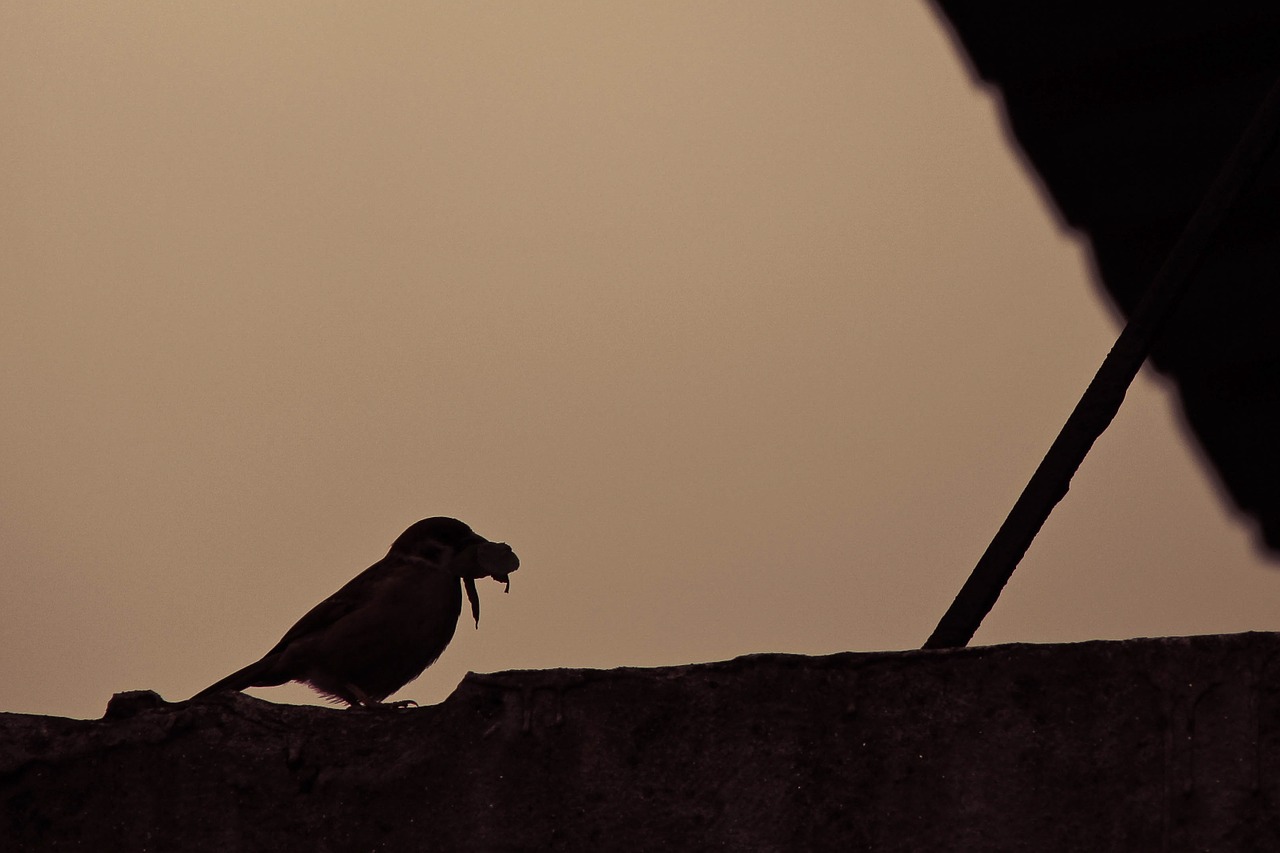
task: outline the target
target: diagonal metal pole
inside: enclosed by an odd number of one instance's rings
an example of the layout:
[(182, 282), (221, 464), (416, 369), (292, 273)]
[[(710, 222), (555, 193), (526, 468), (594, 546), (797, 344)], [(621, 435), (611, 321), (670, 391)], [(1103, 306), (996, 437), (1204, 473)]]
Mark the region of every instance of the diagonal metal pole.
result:
[(923, 648), (949, 648), (967, 645), (996, 600), (1055, 505), (1066, 495), (1072, 477), (1093, 444), (1114, 418), (1132, 381), (1150, 352), (1151, 346), (1187, 288), (1209, 244), (1239, 194), (1264, 163), (1280, 133), (1280, 81), (1276, 81), (1194, 213), (1114, 345), (1005, 520)]

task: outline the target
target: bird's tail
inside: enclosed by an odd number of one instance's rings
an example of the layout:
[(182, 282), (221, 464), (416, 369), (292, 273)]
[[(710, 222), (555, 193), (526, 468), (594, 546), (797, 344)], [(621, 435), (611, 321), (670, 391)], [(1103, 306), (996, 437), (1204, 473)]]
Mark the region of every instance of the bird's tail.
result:
[(258, 687), (275, 686), (283, 683), (289, 679), (273, 677), (270, 671), (274, 662), (269, 655), (223, 678), (194, 695), (192, 699), (198, 699), (222, 692), (239, 691), (249, 687)]

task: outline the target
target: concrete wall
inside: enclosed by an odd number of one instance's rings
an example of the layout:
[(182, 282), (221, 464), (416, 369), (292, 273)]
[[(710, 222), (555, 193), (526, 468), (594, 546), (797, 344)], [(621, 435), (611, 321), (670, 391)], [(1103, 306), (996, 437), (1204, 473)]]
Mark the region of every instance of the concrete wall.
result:
[(1280, 700), (1275, 689), (1280, 641), (1272, 634), (815, 657), (759, 655), (713, 664), (651, 669), (525, 671), (471, 677), (442, 705), (385, 714), (274, 705), (237, 694), (191, 705), (164, 703), (150, 693), (120, 695), (100, 722), (0, 714), (0, 849), (167, 850), (728, 850), (1049, 851), (1280, 850)]

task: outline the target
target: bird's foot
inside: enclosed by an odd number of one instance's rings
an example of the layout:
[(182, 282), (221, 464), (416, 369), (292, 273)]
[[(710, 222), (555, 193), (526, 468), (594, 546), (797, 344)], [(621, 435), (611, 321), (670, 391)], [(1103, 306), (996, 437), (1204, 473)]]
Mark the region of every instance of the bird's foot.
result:
[(405, 699), (392, 702), (381, 702), (374, 700), (365, 700), (351, 706), (350, 710), (362, 710), (380, 712), (403, 710), (412, 707), (418, 707), (417, 701)]
[(418, 703), (413, 700), (406, 699), (388, 703), (379, 703), (378, 707), (390, 709), (404, 709), (412, 707), (418, 707)]

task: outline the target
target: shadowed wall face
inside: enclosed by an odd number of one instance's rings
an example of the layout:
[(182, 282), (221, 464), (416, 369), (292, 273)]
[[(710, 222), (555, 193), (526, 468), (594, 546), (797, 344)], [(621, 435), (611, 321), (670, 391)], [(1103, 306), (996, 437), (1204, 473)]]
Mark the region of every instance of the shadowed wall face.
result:
[[(5, 105), (0, 311), (0, 535), (0, 708), (97, 717), (112, 691), (143, 686), (180, 698), (266, 650), (304, 611), (376, 559), (410, 521), (449, 514), (512, 544), (524, 563), (510, 596), (487, 595), (482, 630), (466, 631), (407, 696), (429, 702), (448, 694), (466, 669), (690, 662), (761, 650), (811, 652), (917, 646), (929, 632), (1109, 345), (1116, 327), (1092, 289), (1082, 248), (1061, 230), (1002, 137), (996, 105), (975, 85), (926, 6), (814, 3), (803, 12), (752, 4), (326, 9), (271, 2), (207, 9), (147, 4), (9, 5), (0, 10), (0, 97)], [(1270, 627), (1274, 586), (1182, 444), (1157, 386), (1136, 388), (977, 640), (985, 643)]]
[(273, 705), (234, 695), (181, 708), (155, 707), (153, 693), (120, 698), (106, 722), (0, 715), (0, 831), (26, 849), (278, 849), (296, 847), (298, 837), (323, 838), (328, 849), (660, 849), (815, 850), (819, 849), (1060, 851), (1265, 850), (1277, 848), (1277, 672), (1280, 636), (1246, 635), (820, 657), (764, 655), (707, 665), (638, 670), (517, 672), (470, 678), (443, 705), (397, 713), (354, 713)]

